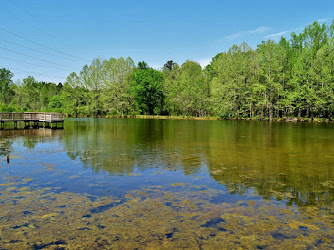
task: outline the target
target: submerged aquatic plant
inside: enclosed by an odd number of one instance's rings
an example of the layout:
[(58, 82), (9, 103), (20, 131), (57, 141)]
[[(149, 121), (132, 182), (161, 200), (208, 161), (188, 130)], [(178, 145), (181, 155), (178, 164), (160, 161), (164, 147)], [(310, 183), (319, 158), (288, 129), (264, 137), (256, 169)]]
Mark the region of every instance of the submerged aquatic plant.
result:
[[(27, 188), (5, 189), (1, 191), (0, 202), (0, 229), (2, 233), (0, 243), (0, 248), (9, 249), (45, 249), (78, 248), (93, 249), (100, 248), (127, 249), (158, 248), (162, 249), (197, 248), (208, 249), (225, 247), (230, 248), (259, 248), (272, 247), (289, 249), (317, 247), (330, 248), (334, 242), (333, 235), (334, 215), (330, 213), (314, 216), (317, 210), (301, 211), (293, 207), (273, 206), (272, 202), (250, 200), (246, 202), (228, 203), (222, 201), (216, 202), (215, 197), (224, 195), (225, 192), (203, 186), (177, 183), (170, 186), (153, 186), (131, 192), (121, 197), (108, 196), (102, 197), (87, 195), (64, 192), (59, 193), (52, 189), (48, 188), (37, 190), (31, 190)], [(8, 183), (15, 187), (24, 184), (23, 180), (19, 180), (15, 183)], [(205, 193), (198, 190), (205, 190)]]

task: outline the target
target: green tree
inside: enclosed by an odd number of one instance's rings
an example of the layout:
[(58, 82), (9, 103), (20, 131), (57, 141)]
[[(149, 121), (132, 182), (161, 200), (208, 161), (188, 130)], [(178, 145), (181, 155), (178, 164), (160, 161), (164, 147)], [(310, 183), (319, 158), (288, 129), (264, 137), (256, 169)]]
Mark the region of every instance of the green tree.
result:
[(11, 86), (13, 82), (12, 81), (13, 73), (7, 69), (5, 68), (1, 68), (0, 71), (0, 104), (4, 105), (8, 105), (10, 102), (12, 98), (14, 93), (12, 90)]
[(179, 107), (179, 91), (180, 91), (178, 83), (176, 79), (177, 79), (179, 74), (180, 74), (180, 66), (176, 63), (171, 60), (164, 65), (162, 71), (164, 78), (163, 82), (164, 104), (165, 111), (167, 114), (174, 115), (180, 115), (182, 112)]
[(177, 63), (173, 62), (173, 60), (171, 60), (167, 61), (164, 65), (164, 68), (163, 69), (168, 71), (171, 72), (176, 64)]
[(183, 115), (198, 116), (206, 116), (206, 109), (205, 105), (207, 100), (208, 91), (202, 70), (201, 66), (196, 62), (188, 60), (181, 66), (179, 74), (177, 74), (175, 79), (177, 88), (176, 87), (177, 95), (178, 109)]
[(64, 112), (70, 115), (76, 116), (79, 115), (86, 115), (87, 113), (87, 102), (86, 104), (88, 90), (83, 86), (82, 85), (80, 78), (75, 72), (73, 72), (68, 76), (61, 93), (63, 102), (62, 107), (63, 105)]
[(163, 74), (156, 70), (149, 68), (141, 68), (139, 67), (136, 72), (133, 76), (131, 81), (131, 85), (132, 91), (138, 110), (141, 114), (150, 114), (148, 115), (160, 114), (162, 110), (163, 96), (162, 88)]
[(272, 120), (273, 116), (274, 109), (278, 110), (277, 111), (277, 115), (279, 118), (280, 108), (279, 103), (280, 99), (283, 94), (282, 84), (284, 77), (283, 72), (285, 59), (286, 55), (283, 47), (273, 41), (269, 40), (270, 41), (264, 42), (258, 46), (257, 52), (258, 56), (258, 62), (260, 73), (260, 79), (265, 87), (264, 97), (264, 101), (265, 107), (269, 113), (269, 119)]
[(238, 118), (241, 116), (246, 116), (248, 110), (252, 109), (250, 95), (250, 81), (252, 78), (250, 74), (254, 53), (248, 45), (244, 43), (240, 46), (235, 45), (226, 53), (220, 53), (219, 56), (214, 59), (211, 64), (212, 80), (210, 84), (210, 96), (213, 114), (223, 117), (231, 117)]
[(124, 115), (129, 113), (132, 109), (133, 99), (130, 92), (130, 85), (131, 75), (135, 67), (133, 60), (130, 58), (125, 59), (121, 57), (118, 59), (112, 58), (103, 61), (102, 77), (103, 81), (103, 93), (102, 98), (105, 105), (104, 108), (107, 113)]

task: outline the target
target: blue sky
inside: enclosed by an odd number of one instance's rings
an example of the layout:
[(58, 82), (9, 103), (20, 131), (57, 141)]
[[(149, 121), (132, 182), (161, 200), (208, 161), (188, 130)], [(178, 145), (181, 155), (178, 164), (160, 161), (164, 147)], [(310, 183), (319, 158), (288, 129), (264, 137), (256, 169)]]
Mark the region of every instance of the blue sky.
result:
[(205, 1), (187, 0), (153, 1), (53, 0), (13, 0), (9, 1), (1, 1), (0, 30), (0, 67), (6, 67), (14, 73), (14, 80), (21, 79), (31, 74), (38, 80), (58, 82), (64, 82), (68, 74), (74, 71), (79, 72), (84, 64), (89, 64), (95, 58), (126, 57), (130, 56), (135, 62), (145, 60), (151, 67), (161, 68), (166, 61), (173, 60), (180, 64), (188, 59), (197, 61), (203, 66), (209, 63), (212, 57), (218, 53), (227, 50), (234, 44), (239, 44), (245, 41), (254, 48), (262, 41), (270, 39), (277, 40), (283, 35), (288, 38), (292, 31), (299, 32), (307, 25), (315, 21), (330, 23), (334, 17), (334, 1), (328, 0), (310, 1), (306, 0), (254, 1), (245, 0), (231, 1)]

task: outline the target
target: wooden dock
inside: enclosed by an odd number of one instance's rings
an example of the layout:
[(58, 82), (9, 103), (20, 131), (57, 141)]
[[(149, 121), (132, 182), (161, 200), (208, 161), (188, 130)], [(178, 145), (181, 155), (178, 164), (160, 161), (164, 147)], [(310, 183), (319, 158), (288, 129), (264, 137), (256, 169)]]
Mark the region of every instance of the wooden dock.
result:
[(0, 129), (4, 129), (5, 127), (5, 122), (13, 122), (14, 124), (14, 129), (18, 129), (18, 122), (23, 122), (24, 124), (24, 128), (40, 128), (38, 127), (58, 128), (59, 123), (63, 129), (64, 115), (60, 113), (56, 113), (34, 112), (25, 112), (23, 113), (0, 113)]

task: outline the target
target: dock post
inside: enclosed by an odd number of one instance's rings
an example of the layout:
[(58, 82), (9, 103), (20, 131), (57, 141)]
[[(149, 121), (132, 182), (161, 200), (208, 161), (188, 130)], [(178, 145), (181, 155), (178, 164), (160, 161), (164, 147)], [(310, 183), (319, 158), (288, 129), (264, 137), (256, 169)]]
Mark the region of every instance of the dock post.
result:
[(14, 129), (17, 129), (17, 121), (14, 121)]

